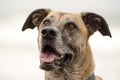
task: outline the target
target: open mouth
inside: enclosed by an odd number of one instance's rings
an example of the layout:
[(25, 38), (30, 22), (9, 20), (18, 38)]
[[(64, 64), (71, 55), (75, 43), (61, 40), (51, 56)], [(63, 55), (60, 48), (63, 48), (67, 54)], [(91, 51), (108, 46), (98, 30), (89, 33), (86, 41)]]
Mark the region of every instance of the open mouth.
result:
[(58, 52), (54, 51), (56, 50), (51, 47), (52, 46), (47, 45), (45, 46), (44, 46), (40, 55), (40, 60), (41, 62), (50, 63), (54, 61), (57, 57), (56, 53)]
[[(68, 53), (60, 54), (59, 51), (58, 53), (56, 49), (49, 45), (45, 45), (42, 49), (41, 53), (40, 54), (40, 62), (41, 62), (48, 65), (55, 64), (56, 65), (63, 66), (68, 65), (71, 61), (73, 57), (73, 54)], [(58, 65), (58, 63), (59, 63), (59, 64)]]

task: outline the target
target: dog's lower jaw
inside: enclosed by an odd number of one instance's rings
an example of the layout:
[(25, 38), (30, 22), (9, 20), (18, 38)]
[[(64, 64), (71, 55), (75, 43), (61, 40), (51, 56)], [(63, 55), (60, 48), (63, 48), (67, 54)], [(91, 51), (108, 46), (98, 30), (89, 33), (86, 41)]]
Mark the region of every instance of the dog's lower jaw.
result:
[(94, 70), (94, 63), (93, 59), (89, 45), (89, 43), (86, 48), (86, 50), (84, 54), (86, 55), (87, 53), (87, 56), (83, 56), (82, 54), (83, 57), (80, 61), (80, 56), (76, 57), (74, 61), (72, 62), (73, 63), (63, 69), (51, 71), (46, 71), (45, 74), (45, 80), (86, 80), (93, 74)]

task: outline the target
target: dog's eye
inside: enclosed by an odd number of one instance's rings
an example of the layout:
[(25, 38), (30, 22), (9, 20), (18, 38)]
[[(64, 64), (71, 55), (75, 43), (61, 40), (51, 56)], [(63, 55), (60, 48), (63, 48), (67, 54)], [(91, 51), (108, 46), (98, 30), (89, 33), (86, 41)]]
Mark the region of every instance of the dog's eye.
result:
[(71, 30), (75, 29), (76, 27), (77, 26), (73, 23), (69, 23), (65, 26)]
[(50, 24), (50, 20), (46, 20), (42, 23), (46, 26), (48, 26)]

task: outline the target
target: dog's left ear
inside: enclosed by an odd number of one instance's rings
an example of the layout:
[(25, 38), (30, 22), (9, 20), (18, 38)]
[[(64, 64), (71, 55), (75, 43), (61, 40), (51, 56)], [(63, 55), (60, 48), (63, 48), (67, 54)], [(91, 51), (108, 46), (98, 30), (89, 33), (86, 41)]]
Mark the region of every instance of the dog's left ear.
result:
[(34, 11), (29, 15), (24, 24), (22, 30), (23, 31), (29, 28), (33, 29), (33, 28), (37, 26), (38, 27), (44, 18), (48, 15), (51, 10), (49, 9), (38, 9)]
[(83, 21), (85, 24), (88, 30), (90, 36), (91, 35), (96, 31), (99, 30), (99, 31), (103, 36), (107, 36), (112, 37), (107, 23), (103, 17), (94, 13), (82, 13), (82, 17)]

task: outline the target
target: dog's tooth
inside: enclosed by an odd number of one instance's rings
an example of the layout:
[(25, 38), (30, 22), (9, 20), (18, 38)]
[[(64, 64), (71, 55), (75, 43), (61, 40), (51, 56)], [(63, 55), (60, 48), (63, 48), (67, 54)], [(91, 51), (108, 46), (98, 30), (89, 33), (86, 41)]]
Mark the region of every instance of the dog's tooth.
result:
[(60, 58), (63, 58), (64, 56), (65, 55), (61, 55)]
[(59, 60), (65, 57), (63, 56), (65, 55), (62, 55), (60, 56), (55, 59)]

